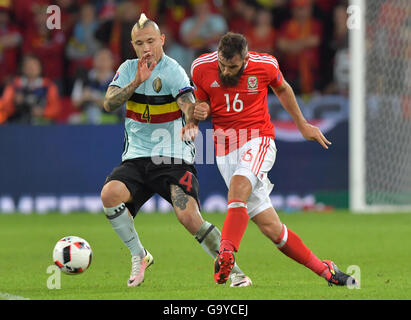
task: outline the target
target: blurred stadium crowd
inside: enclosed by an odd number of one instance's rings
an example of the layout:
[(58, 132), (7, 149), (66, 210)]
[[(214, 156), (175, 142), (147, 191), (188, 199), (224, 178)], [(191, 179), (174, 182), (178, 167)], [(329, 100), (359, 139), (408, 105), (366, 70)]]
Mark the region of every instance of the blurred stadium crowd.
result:
[[(229, 31), (244, 33), (249, 43), (249, 50), (270, 53), (277, 57), (285, 77), (299, 96), (307, 98), (327, 94), (347, 95), (349, 62), (348, 51), (347, 0), (116, 0), (0, 0), (0, 124), (15, 123), (39, 124), (44, 123), (87, 123), (91, 124), (114, 123), (122, 120), (123, 114), (106, 114), (102, 107), (105, 92), (117, 68), (124, 60), (136, 57), (130, 42), (130, 30), (142, 12), (158, 23), (162, 32), (166, 35), (165, 52), (180, 63), (189, 74), (191, 62), (200, 54), (215, 50), (220, 36)], [(49, 29), (46, 22), (50, 17), (46, 10), (49, 5), (57, 5), (61, 11), (61, 29)]]

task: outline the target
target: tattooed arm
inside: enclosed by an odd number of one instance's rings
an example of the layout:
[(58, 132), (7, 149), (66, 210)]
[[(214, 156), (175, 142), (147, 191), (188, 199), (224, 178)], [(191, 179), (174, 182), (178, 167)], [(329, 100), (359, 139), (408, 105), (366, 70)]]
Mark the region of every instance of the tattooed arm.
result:
[(177, 103), (180, 108), (184, 114), (187, 123), (192, 123), (196, 125), (197, 125), (199, 121), (194, 118), (194, 110), (196, 102), (195, 98), (192, 92), (191, 91), (183, 94), (176, 99)]
[(109, 112), (113, 111), (122, 106), (132, 95), (137, 88), (146, 80), (150, 77), (152, 71), (156, 65), (156, 62), (152, 62), (149, 66), (148, 61), (151, 57), (151, 53), (147, 53), (140, 58), (139, 57), (136, 73), (135, 79), (123, 88), (116, 86), (109, 86), (109, 87), (106, 93), (103, 106), (106, 111)]
[(113, 111), (117, 109), (123, 105), (132, 95), (133, 93), (139, 85), (135, 84), (134, 81), (127, 85), (126, 87), (122, 88), (115, 86), (109, 86), (109, 87), (106, 93), (103, 106), (106, 111), (109, 112)]
[(104, 102), (103, 106), (105, 111), (109, 112), (113, 111), (117, 109), (123, 105), (133, 94), (133, 92), (139, 87), (133, 81), (127, 86), (123, 88), (122, 88), (115, 86), (109, 86), (106, 93), (106, 97), (104, 98)]
[(199, 121), (194, 118), (194, 111), (196, 103), (195, 97), (191, 91), (183, 94), (177, 98), (177, 103), (185, 116), (186, 124), (181, 130), (180, 138), (184, 141), (193, 141), (198, 134), (198, 125)]

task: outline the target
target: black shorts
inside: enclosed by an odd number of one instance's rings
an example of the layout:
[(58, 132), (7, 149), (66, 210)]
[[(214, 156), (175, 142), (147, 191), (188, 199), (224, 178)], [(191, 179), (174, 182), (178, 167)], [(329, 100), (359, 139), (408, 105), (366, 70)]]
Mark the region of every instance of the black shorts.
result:
[[(151, 198), (156, 193), (172, 204), (170, 185), (179, 185), (185, 193), (193, 197), (197, 202), (199, 206), (199, 185), (196, 170), (194, 166), (179, 159), (161, 158), (137, 158), (122, 162), (120, 166), (116, 167), (106, 179), (105, 184), (113, 180), (117, 180), (123, 182), (131, 193), (132, 198), (132, 202), (126, 203), (127, 208), (134, 217), (147, 200)], [(159, 165), (160, 159), (164, 160)]]

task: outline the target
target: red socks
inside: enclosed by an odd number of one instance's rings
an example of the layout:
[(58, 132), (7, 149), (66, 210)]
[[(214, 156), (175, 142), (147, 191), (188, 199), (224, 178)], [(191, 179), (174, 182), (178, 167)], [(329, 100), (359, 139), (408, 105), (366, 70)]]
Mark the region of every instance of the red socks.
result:
[(292, 259), (305, 266), (320, 276), (325, 277), (327, 273), (328, 269), (311, 251), (302, 241), (300, 237), (292, 231), (287, 229), (286, 225), (283, 225), (281, 234), (279, 238), (275, 242), (279, 250)]
[(239, 246), (248, 224), (249, 218), (247, 211), (247, 207), (245, 202), (238, 200), (231, 200), (228, 204), (228, 209), (226, 217), (222, 228), (221, 237), (220, 251), (226, 249), (232, 251), (238, 251)]
[[(299, 236), (289, 229), (283, 224), (280, 236), (275, 242), (279, 250), (292, 259), (305, 266), (320, 276), (326, 278), (329, 271), (327, 266), (322, 263), (303, 242)], [(249, 219), (246, 203), (239, 200), (231, 200), (228, 204), (228, 211), (222, 228), (221, 237), (220, 251), (224, 250), (224, 249), (237, 252), (242, 238), (245, 232)]]

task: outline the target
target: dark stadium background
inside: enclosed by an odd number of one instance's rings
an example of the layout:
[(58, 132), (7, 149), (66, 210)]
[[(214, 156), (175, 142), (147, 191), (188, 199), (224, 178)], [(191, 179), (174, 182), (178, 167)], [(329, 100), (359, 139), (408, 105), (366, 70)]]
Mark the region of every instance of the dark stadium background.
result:
[[(0, 53), (0, 65), (2, 73), (0, 88), (3, 100), (5, 90), (20, 73), (20, 65), (25, 55), (35, 54), (43, 64), (43, 76), (52, 80), (58, 86), (60, 111), (58, 116), (45, 124), (27, 123), (1, 118), (2, 103), (0, 99), (0, 212), (95, 211), (101, 211), (99, 193), (105, 178), (120, 161), (124, 133), (121, 114), (118, 118), (107, 120), (104, 113), (96, 124), (85, 118), (85, 110), (73, 103), (73, 92), (76, 81), (83, 79), (93, 67), (93, 60), (99, 50), (110, 49), (113, 59), (113, 73), (123, 60), (135, 57), (128, 39), (130, 28), (143, 10), (167, 34), (165, 52), (181, 63), (188, 72), (192, 60), (200, 53), (215, 49), (215, 41), (204, 40), (202, 45), (190, 43), (181, 31), (183, 23), (196, 15), (196, 10), (204, 1), (209, 4), (209, 16), (216, 15), (225, 22), (228, 30), (246, 33), (250, 43), (250, 50), (270, 52), (277, 57), (283, 74), (296, 91), (302, 111), (309, 121), (319, 126), (333, 145), (327, 152), (314, 142), (304, 141), (274, 96), (269, 95), (269, 108), (276, 130), (277, 160), (269, 176), (275, 186), (271, 197), (276, 208), (289, 212), (300, 210), (328, 210), (348, 207), (348, 79), (347, 34), (340, 30), (345, 30), (346, 2), (336, 0), (290, 1), (212, 0), (122, 1), (98, 0), (94, 1), (74, 0), (49, 1), (45, 0), (2, 0), (0, 4), (0, 15), (9, 17), (0, 32), (0, 40), (9, 34), (17, 35), (19, 39), (14, 46)], [(312, 10), (310, 19), (319, 29), (320, 43), (309, 54), (311, 60), (305, 63), (312, 64), (314, 69), (311, 80), (305, 83), (302, 70), (286, 62), (287, 55), (281, 47), (280, 39), (288, 36), (287, 25), (298, 6), (309, 6)], [(205, 211), (225, 211), (226, 188), (214, 163), (202, 164), (197, 165), (200, 187), (201, 204)], [(85, 7), (94, 8), (95, 38), (97, 48), (79, 57), (76, 53), (76, 26), (81, 19)], [(55, 4), (61, 9), (61, 28), (36, 34), (36, 28), (50, 18), (46, 8)], [(142, 211), (167, 211), (171, 208), (159, 198), (154, 198)], [(268, 36), (264, 41), (257, 41), (254, 35), (260, 31)], [(202, 136), (211, 126), (210, 120), (201, 124)], [(265, 33), (267, 26), (267, 16), (271, 19), (269, 32)], [(203, 155), (213, 151), (203, 149), (198, 153)]]

